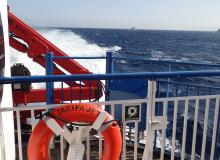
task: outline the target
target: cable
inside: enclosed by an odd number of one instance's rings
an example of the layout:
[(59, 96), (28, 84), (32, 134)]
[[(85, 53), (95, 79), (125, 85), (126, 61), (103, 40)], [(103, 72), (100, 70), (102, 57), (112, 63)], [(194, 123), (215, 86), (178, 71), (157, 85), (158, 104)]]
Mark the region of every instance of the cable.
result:
[[(41, 113), (34, 118), (38, 119), (42, 119), (45, 115), (46, 116), (56, 119), (57, 119), (67, 124), (68, 126), (68, 124), (74, 126), (91, 126), (92, 124), (93, 123), (82, 124), (71, 122), (68, 121), (64, 119), (50, 113), (50, 112), (46, 112), (42, 114), (43, 113)], [(116, 122), (120, 127), (119, 123), (120, 125), (120, 121), (116, 120), (109, 120), (111, 121), (104, 122), (103, 125), (110, 124), (108, 123)]]

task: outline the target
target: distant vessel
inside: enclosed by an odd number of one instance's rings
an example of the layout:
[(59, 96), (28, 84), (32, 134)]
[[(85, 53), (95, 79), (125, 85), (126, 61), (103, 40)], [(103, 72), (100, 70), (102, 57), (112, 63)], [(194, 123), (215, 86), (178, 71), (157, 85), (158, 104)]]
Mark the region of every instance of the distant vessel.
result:
[(219, 29), (216, 31), (220, 33), (220, 29)]
[(134, 27), (130, 28), (130, 30), (134, 30), (137, 29), (133, 26)]

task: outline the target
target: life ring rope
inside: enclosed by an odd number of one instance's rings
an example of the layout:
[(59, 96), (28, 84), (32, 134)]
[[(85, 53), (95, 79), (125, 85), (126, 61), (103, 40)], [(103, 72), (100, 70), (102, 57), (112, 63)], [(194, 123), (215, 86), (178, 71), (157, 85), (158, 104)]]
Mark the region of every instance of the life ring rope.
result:
[[(46, 117), (50, 117), (61, 121), (65, 123), (66, 124), (68, 124), (68, 129), (70, 125), (71, 126), (92, 126), (92, 123), (79, 123), (71, 122), (67, 120), (66, 120), (63, 118), (61, 118), (53, 114), (49, 111), (48, 112), (44, 112), (43, 114), (42, 111), (39, 115), (35, 116), (35, 119), (37, 119), (41, 120), (45, 118)], [(115, 122), (120, 126), (122, 125), (119, 120), (113, 119), (102, 123), (102, 125), (106, 125), (110, 123)]]

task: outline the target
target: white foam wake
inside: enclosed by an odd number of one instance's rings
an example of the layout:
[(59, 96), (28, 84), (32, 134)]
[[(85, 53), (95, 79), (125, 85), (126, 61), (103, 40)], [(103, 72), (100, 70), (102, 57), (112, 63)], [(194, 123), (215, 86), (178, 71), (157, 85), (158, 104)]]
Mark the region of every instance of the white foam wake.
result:
[[(70, 30), (60, 29), (54, 29), (50, 28), (48, 29), (38, 29), (38, 32), (54, 44), (59, 48), (70, 56), (105, 56), (105, 53), (110, 50), (114, 51), (118, 51), (122, 48), (118, 46), (108, 47), (101, 47), (96, 44), (94, 44), (90, 43), (81, 37), (81, 36), (74, 33)], [(45, 75), (45, 69), (39, 65), (35, 63), (29, 58), (28, 58), (27, 54), (20, 53), (14, 49), (11, 49), (11, 64), (18, 63), (22, 63), (30, 70), (32, 75)], [(105, 60), (77, 60), (77, 61), (90, 71), (94, 73), (105, 73)]]

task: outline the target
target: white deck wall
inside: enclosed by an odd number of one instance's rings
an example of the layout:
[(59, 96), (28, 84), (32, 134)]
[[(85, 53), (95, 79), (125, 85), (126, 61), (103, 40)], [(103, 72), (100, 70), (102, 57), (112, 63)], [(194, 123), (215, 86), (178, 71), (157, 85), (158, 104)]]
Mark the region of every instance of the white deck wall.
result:
[[(13, 114), (12, 112), (8, 112), (6, 113), (2, 113), (1, 117), (0, 115), (0, 120), (2, 120), (2, 125), (0, 125), (1, 129), (0, 127), (1, 143), (3, 140), (4, 141), (3, 146), (0, 142), (0, 148), (1, 150), (0, 155), (1, 153), (0, 158), (3, 160), (14, 160), (15, 158), (15, 148), (14, 129)], [(10, 72), (10, 61), (9, 46), (8, 27), (7, 8), (7, 4), (6, 0), (0, 0), (0, 8), (2, 19), (4, 36), (5, 48), (5, 76), (9, 77), (11, 75)], [(1, 101), (0, 107), (12, 107), (12, 96), (11, 85), (4, 85), (3, 92), (2, 103)], [(3, 153), (3, 151), (4, 147), (5, 149)]]

